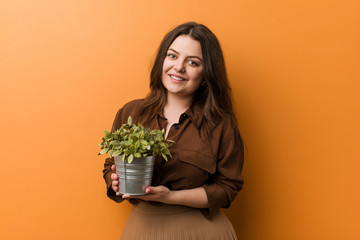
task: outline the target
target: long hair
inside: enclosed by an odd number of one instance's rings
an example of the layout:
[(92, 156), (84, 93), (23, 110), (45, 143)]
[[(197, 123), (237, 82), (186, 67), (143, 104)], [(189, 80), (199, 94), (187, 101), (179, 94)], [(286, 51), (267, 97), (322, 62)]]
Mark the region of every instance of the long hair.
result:
[(193, 100), (193, 104), (199, 104), (203, 110), (203, 123), (208, 131), (210, 126), (215, 126), (217, 122), (226, 114), (230, 115), (236, 124), (236, 119), (234, 114), (231, 96), (231, 89), (228, 81), (223, 54), (218, 40), (214, 34), (204, 25), (193, 22), (189, 22), (178, 26), (165, 35), (158, 49), (156, 57), (150, 75), (150, 91), (146, 98), (140, 114), (143, 121), (150, 121), (152, 117), (163, 109), (166, 103), (166, 90), (161, 81), (163, 64), (168, 49), (174, 40), (181, 35), (187, 35), (200, 42), (202, 51), (203, 61), (203, 80), (205, 84), (199, 87), (194, 96)]

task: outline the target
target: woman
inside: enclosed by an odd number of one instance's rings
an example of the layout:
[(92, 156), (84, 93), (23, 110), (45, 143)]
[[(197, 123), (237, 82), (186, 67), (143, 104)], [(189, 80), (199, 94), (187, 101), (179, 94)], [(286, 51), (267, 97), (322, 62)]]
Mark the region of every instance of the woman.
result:
[(122, 239), (217, 239), (237, 239), (231, 224), (219, 209), (230, 206), (238, 191), (242, 188), (243, 180), (241, 174), (244, 154), (242, 140), (239, 133), (234, 115), (223, 56), (219, 42), (213, 33), (203, 25), (191, 22), (178, 26), (166, 35), (160, 45), (151, 73), (150, 92), (145, 99), (137, 100), (128, 103), (117, 112), (112, 129), (117, 129), (127, 121), (128, 116), (132, 116), (134, 122), (141, 122), (147, 127), (153, 129), (165, 129), (166, 138), (176, 142), (170, 149), (173, 157), (167, 163), (162, 159), (156, 159), (152, 185), (146, 189), (146, 195), (139, 196), (121, 195), (118, 191), (118, 179), (115, 173), (114, 159), (110, 158), (106, 159), (103, 171), (108, 190), (107, 195), (116, 202), (120, 202), (127, 198), (134, 206), (122, 235)]

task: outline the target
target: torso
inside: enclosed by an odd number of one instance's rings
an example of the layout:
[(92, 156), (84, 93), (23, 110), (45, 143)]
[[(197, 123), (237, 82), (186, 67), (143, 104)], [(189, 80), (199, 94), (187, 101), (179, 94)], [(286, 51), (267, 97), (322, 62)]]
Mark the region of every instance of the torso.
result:
[[(174, 111), (167, 112), (165, 109), (161, 112), (155, 114), (144, 126), (151, 129), (166, 129), (168, 140), (172, 140), (176, 143), (169, 148), (172, 156), (167, 162), (160, 157), (156, 158), (154, 168), (152, 183), (153, 186), (162, 185), (167, 187), (171, 190), (177, 190), (190, 189), (198, 187), (204, 187), (208, 194), (209, 202), (217, 203), (212, 209), (216, 210), (219, 207), (229, 206), (239, 190), (241, 189), (243, 181), (241, 173), (243, 158), (243, 153), (241, 147), (241, 138), (237, 128), (233, 123), (230, 115), (225, 115), (216, 125), (207, 132), (201, 127), (202, 121), (202, 107), (193, 105), (183, 113)], [(127, 122), (128, 117), (132, 116), (134, 123), (138, 123), (140, 119), (140, 110), (145, 100), (135, 100), (126, 104), (118, 112), (114, 120), (113, 129), (118, 129), (122, 124)], [(107, 172), (110, 172), (111, 160), (110, 158), (107, 166)], [(136, 204), (138, 201), (133, 199), (132, 203)], [(175, 108), (169, 108), (171, 111)]]
[[(202, 110), (198, 107), (194, 106), (185, 110), (177, 111), (172, 107), (168, 109), (164, 108), (162, 114), (158, 114), (149, 122), (144, 126), (151, 129), (165, 129), (167, 139), (175, 141), (174, 145), (170, 147), (172, 157), (167, 163), (160, 158), (156, 160), (152, 185), (163, 185), (172, 190), (176, 190), (189, 189), (201, 186), (211, 180), (210, 176), (215, 173), (218, 160), (228, 156), (228, 152), (236, 151), (237, 147), (236, 141), (231, 140), (234, 136), (233, 128), (229, 117), (224, 117), (214, 128), (210, 130), (210, 137), (204, 131), (200, 131), (200, 127), (196, 121)], [(132, 116), (134, 124), (139, 121), (139, 110), (144, 100), (134, 100), (123, 107), (113, 127), (117, 129), (127, 121), (128, 116)], [(231, 178), (241, 181), (241, 166), (234, 166), (240, 170), (234, 172), (232, 164), (227, 164), (231, 166)], [(230, 163), (237, 163), (233, 159)], [(233, 158), (239, 156), (230, 155)]]

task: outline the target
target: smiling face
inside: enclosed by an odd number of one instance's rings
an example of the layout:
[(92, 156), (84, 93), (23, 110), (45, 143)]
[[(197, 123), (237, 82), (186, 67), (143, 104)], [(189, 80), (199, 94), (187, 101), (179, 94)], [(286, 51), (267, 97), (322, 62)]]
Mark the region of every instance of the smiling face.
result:
[(202, 81), (203, 72), (202, 51), (200, 42), (187, 35), (179, 35), (173, 42), (168, 49), (163, 63), (162, 74), (162, 84), (167, 90), (168, 97), (172, 95), (188, 98), (192, 98), (197, 90), (200, 86)]

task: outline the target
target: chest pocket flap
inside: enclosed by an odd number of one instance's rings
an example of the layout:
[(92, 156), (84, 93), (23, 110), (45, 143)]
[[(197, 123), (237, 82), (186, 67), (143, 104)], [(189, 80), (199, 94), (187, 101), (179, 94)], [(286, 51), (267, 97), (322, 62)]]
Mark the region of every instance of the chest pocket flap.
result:
[(190, 164), (199, 168), (211, 174), (214, 174), (216, 170), (216, 161), (213, 156), (209, 155), (196, 151), (188, 149), (183, 149), (179, 151), (179, 160), (182, 162)]

